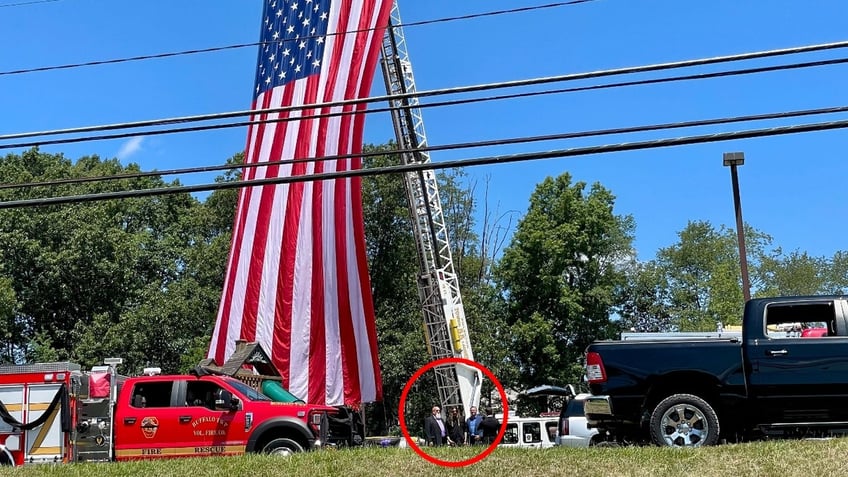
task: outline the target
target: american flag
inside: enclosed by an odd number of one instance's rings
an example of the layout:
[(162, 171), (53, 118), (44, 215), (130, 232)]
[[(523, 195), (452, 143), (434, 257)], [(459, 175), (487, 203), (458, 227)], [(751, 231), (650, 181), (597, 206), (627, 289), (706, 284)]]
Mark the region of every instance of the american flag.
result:
[[(284, 385), (294, 394), (312, 403), (351, 406), (382, 399), (381, 379), (376, 346), (376, 330), (365, 251), (360, 178), (249, 187), (240, 191), (223, 293), (208, 355), (221, 364), (233, 353), (236, 339), (260, 342), (283, 375)], [(392, 0), (266, 0), (264, 7), (253, 110), (322, 103), (368, 97)], [(346, 105), (253, 115), (253, 119), (295, 118), (351, 111), (360, 113), (250, 125), (244, 161), (252, 163), (361, 153), (365, 105)], [(360, 169), (361, 158), (303, 162), (245, 169), (246, 180)]]

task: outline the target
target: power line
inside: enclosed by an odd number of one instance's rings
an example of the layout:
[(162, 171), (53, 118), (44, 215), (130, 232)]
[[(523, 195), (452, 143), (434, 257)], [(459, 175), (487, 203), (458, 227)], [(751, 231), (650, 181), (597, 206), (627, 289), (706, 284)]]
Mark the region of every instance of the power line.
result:
[(848, 128), (848, 120), (835, 121), (720, 133), (595, 146), (506, 155), (490, 156), (431, 163), (416, 163), (337, 172), (216, 183), (125, 191), (9, 201), (0, 201), (0, 209), (54, 205), (183, 193), (188, 193), (268, 185), (369, 176), (392, 173), (404, 173), (483, 165), (502, 164), (535, 160), (582, 156), (586, 155), (649, 149), (754, 138)]
[(390, 154), (397, 154), (477, 148), (594, 137), (655, 131), (730, 124), (735, 123), (781, 119), (848, 112), (848, 105), (825, 108), (800, 110), (688, 121), (582, 131), (548, 135), (529, 136), (431, 146), (415, 149), (397, 149), (389, 151), (378, 151), (355, 154), (326, 156), (317, 158), (291, 159), (258, 163), (238, 164), (231, 164), (162, 170), (104, 176), (80, 177), (38, 182), (0, 184), (0, 190), (4, 189), (44, 187), (82, 183), (137, 179), (148, 177), (214, 172), (228, 170), (283, 165), (306, 162), (320, 162), (358, 157), (364, 158)]
[[(73, 134), (169, 125), (205, 121), (221, 120), (245, 116), (289, 112), (307, 109), (317, 109), (384, 102), (413, 97), (422, 98), (434, 96), (477, 92), (498, 89), (531, 86), (648, 72), (675, 69), (788, 55), (844, 48), (848, 47), (848, 41), (836, 42), (712, 57), (602, 70), (528, 79), (436, 89), (403, 94), (375, 96), (366, 98), (274, 108), (237, 111), (178, 117), (51, 130), (0, 135), (0, 141), (7, 140), (56, 135)], [(844, 62), (843, 59), (806, 63), (801, 65), (826, 64), (830, 62)], [(788, 69), (790, 65), (755, 69), (762, 72), (766, 68), (783, 68)], [(718, 73), (707, 73), (693, 76), (703, 76)], [(647, 82), (658, 82), (655, 80), (643, 80)]]
[[(418, 108), (430, 108), (527, 97), (608, 89), (620, 87), (637, 86), (683, 81), (707, 79), (788, 70), (848, 63), (848, 57), (834, 59), (733, 70), (630, 81), (578, 87), (489, 96), (419, 104)], [(270, 119), (257, 119), (219, 124), (174, 128), (158, 130), (87, 136), (49, 140), (37, 140), (6, 144), (0, 144), (0, 149), (22, 148), (102, 140), (123, 139), (131, 137), (148, 136), (222, 129), (269, 123), (288, 122), (342, 116), (353, 114), (373, 114), (393, 111), (393, 106), (361, 111), (343, 111)], [(6, 138), (0, 135), (0, 140)]]
[[(39, 72), (121, 63), (181, 56), (230, 50), (262, 45), (265, 42), (252, 42), (213, 47), (178, 51), (103, 60), (98, 60), (60, 65), (47, 66), (5, 71), (0, 72), (0, 76), (6, 76)], [(591, 2), (597, 0), (572, 0), (568, 1), (543, 5), (486, 12), (406, 23), (394, 27), (405, 27), (425, 25), (471, 19), (490, 16), (526, 12)], [(377, 28), (367, 28), (326, 34), (325, 37), (346, 34), (358, 33), (372, 31)], [(15, 6), (60, 0), (40, 0), (25, 3), (21, 3), (7, 6)], [(300, 37), (297, 41), (318, 38), (316, 35)]]
[(25, 6), (37, 4), (57, 2), (61, 0), (33, 0), (31, 1), (22, 2), (7, 4), (0, 4), (0, 8)]

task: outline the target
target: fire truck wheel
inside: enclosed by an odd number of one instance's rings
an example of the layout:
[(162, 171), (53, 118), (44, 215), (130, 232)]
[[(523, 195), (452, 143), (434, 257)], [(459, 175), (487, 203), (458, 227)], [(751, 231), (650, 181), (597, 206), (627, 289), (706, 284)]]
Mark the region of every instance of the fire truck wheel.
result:
[(289, 456), (298, 452), (303, 452), (303, 447), (294, 440), (286, 438), (277, 438), (269, 442), (263, 449), (263, 453), (274, 455)]

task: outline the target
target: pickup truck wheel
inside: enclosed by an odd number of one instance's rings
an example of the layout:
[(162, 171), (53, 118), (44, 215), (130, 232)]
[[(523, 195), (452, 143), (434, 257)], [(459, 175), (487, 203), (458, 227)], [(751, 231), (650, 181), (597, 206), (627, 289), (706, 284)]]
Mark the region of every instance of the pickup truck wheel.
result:
[(268, 454), (274, 455), (289, 456), (298, 452), (303, 452), (303, 447), (294, 440), (286, 438), (278, 438), (271, 441), (263, 447), (262, 452)]
[(699, 397), (688, 394), (675, 394), (665, 399), (658, 404), (651, 415), (650, 424), (650, 431), (653, 442), (660, 446), (679, 447), (695, 447), (713, 445), (717, 443), (720, 431), (718, 417), (713, 408), (704, 400)]

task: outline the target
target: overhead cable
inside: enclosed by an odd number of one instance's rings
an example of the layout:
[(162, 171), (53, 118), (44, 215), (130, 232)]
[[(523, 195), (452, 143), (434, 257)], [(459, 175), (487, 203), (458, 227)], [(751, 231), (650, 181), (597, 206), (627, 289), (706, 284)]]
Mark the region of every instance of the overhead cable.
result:
[(834, 121), (719, 133), (584, 147), (525, 153), (479, 157), (446, 161), (395, 165), (355, 170), (226, 182), (101, 193), (31, 199), (0, 201), (0, 209), (54, 205), (151, 196), (198, 192), (291, 183), (369, 176), (392, 173), (406, 173), (433, 170), (529, 161), (658, 148), (792, 134), (848, 128), (848, 120)]
[[(416, 107), (421, 108), (443, 107), (482, 102), (555, 94), (567, 93), (664, 83), (751, 74), (848, 63), (848, 57), (836, 59), (725, 71), (676, 76), (578, 87), (490, 96), (438, 102), (421, 103)], [(155, 130), (67, 138), (47, 140), (34, 140), (16, 143), (0, 144), (0, 149), (22, 148), (93, 141), (102, 140), (122, 139), (133, 137), (148, 136), (222, 129), (270, 123), (287, 122), (342, 116), (353, 114), (372, 114), (393, 111), (395, 107), (384, 107), (362, 111), (354, 110), (322, 113), (272, 119), (257, 119), (219, 124), (184, 127)]]
[(419, 152), (429, 152), (510, 145), (635, 133), (664, 130), (720, 125), (744, 122), (770, 120), (848, 112), (848, 105), (824, 108), (800, 110), (731, 117), (714, 118), (681, 122), (664, 123), (553, 134), (469, 142), (430, 146), (414, 149), (405, 149), (383, 150), (357, 154), (325, 156), (317, 158), (291, 159), (256, 163), (230, 164), (150, 171), (103, 176), (81, 177), (38, 182), (0, 184), (0, 189), (44, 187), (72, 184), (146, 178), (151, 177), (213, 172), (229, 170), (326, 161), (355, 158), (365, 158), (391, 154), (403, 154)]
[(5, 4), (0, 4), (0, 8), (25, 6), (37, 4), (57, 2), (61, 0), (33, 0), (29, 1), (15, 3)]
[[(253, 115), (281, 113), (309, 109), (317, 109), (392, 101), (415, 97), (419, 98), (485, 91), (498, 89), (531, 86), (588, 79), (706, 65), (842, 48), (848, 47), (848, 41), (838, 42), (714, 57), (620, 68), (536, 78), (428, 90), (402, 94), (375, 96), (365, 98), (273, 108), (237, 111), (108, 124), (51, 130), (0, 135), (0, 141), (46, 136), (108, 131), (228, 119)], [(818, 66), (846, 62), (845, 58), (801, 63), (797, 66), (783, 65), (770, 67), (752, 68), (750, 72), (736, 73), (742, 74), (800, 67)], [(708, 75), (720, 75), (727, 76), (731, 73), (706, 73), (686, 76), (685, 80)], [(646, 84), (663, 81), (657, 80), (642, 80), (646, 83), (635, 82), (619, 85)], [(595, 86), (591, 89), (599, 89), (605, 86)]]
[[(263, 45), (267, 42), (251, 42), (221, 46), (152, 54), (67, 64), (19, 69), (0, 72), (0, 76), (7, 76), (39, 72), (87, 67), (173, 57), (230, 50)], [(465, 20), (483, 17), (532, 11), (591, 2), (597, 0), (573, 0), (542, 5), (486, 12), (412, 22), (397, 25), (393, 27), (407, 27), (450, 22), (460, 20)], [(306, 36), (296, 39), (285, 39), (279, 41), (297, 41), (313, 39), (319, 36), (324, 37), (373, 31), (377, 28), (366, 28), (312, 36)], [(6, 6), (15, 6), (59, 0), (42, 0), (10, 5)]]

